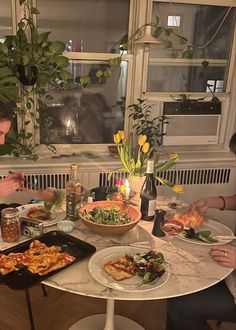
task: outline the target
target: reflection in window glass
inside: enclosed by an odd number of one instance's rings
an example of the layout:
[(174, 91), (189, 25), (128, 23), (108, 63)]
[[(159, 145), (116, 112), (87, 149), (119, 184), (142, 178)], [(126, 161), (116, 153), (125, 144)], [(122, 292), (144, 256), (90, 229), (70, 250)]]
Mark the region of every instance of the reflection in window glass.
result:
[(208, 85), (208, 90), (211, 89), (216, 92), (225, 91), (225, 86), (220, 90), (215, 88), (208, 83), (209, 80), (218, 81), (224, 79), (225, 71), (225, 67), (212, 67), (210, 66), (206, 68), (201, 67), (189, 66), (182, 67), (180, 66), (163, 66), (159, 65), (151, 66), (149, 64), (148, 76), (148, 80), (147, 91), (151, 92), (155, 91), (172, 92), (206, 92)]
[(0, 42), (3, 42), (4, 40), (4, 36), (13, 34), (12, 33), (12, 26), (11, 15), (12, 17), (11, 10), (11, 0), (0, 0), (0, 38)]
[(53, 31), (50, 37), (54, 40), (61, 40), (67, 44), (67, 50), (70, 51), (99, 52), (119, 52), (119, 42), (127, 33), (128, 29), (129, 7), (129, 0), (91, 0), (87, 1), (81, 0), (37, 0), (37, 6), (40, 11), (39, 20), (38, 24), (40, 29), (44, 31)]
[[(118, 129), (122, 131), (124, 123), (124, 109), (127, 72), (127, 62), (122, 61), (120, 67), (115, 70), (112, 77), (103, 79), (99, 81), (95, 74), (98, 69), (106, 64), (97, 64), (83, 64), (78, 61), (70, 61), (70, 68), (73, 78), (69, 90), (50, 91), (50, 94), (54, 97), (52, 101), (48, 103), (46, 108), (40, 112), (40, 143), (67, 144), (88, 144), (113, 143), (113, 135)], [(92, 81), (92, 85), (88, 88), (82, 89), (79, 84), (79, 78), (80, 74), (89, 75)]]
[[(190, 53), (186, 54), (186, 57), (197, 58), (228, 59), (231, 48), (231, 42), (234, 28), (235, 8), (231, 8), (229, 12), (229, 7), (187, 4), (174, 3), (170, 2), (166, 3), (160, 3), (154, 0), (153, 4), (152, 21), (155, 22), (155, 17), (158, 16), (160, 21), (159, 24), (167, 29), (168, 16), (181, 17), (181, 22), (180, 26), (172, 25), (176, 33), (188, 38), (189, 45), (206, 45), (206, 47), (194, 47)], [(168, 40), (172, 44), (163, 42), (163, 45), (152, 46), (150, 57), (169, 57), (171, 58), (182, 57), (182, 51), (178, 51), (178, 49), (183, 49), (178, 38), (173, 36)], [(161, 35), (161, 41), (167, 40), (164, 35)], [(216, 34), (216, 32), (220, 25), (219, 31)]]
[(170, 15), (169, 14), (168, 19), (167, 25), (170, 27), (178, 26), (178, 27), (180, 26), (181, 18), (180, 16), (176, 16)]

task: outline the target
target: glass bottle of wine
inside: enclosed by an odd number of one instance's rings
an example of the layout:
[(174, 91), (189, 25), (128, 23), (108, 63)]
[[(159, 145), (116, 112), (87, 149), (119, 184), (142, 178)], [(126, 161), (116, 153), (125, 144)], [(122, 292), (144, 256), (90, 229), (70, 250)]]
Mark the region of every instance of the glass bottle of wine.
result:
[(147, 165), (146, 178), (140, 192), (140, 210), (142, 214), (142, 220), (150, 221), (154, 219), (156, 207), (157, 190), (156, 187), (154, 175), (153, 176), (154, 170), (154, 160), (147, 160)]
[(71, 220), (75, 221), (77, 216), (75, 211), (79, 208), (78, 207), (82, 200), (83, 196), (84, 189), (78, 178), (78, 168), (77, 164), (71, 164), (70, 169), (70, 178), (67, 183), (66, 186), (66, 217)]

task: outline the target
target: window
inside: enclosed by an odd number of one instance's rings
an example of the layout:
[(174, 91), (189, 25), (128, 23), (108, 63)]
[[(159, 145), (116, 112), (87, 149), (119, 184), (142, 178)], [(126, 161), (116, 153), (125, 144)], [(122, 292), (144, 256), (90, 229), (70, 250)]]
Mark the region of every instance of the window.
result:
[[(70, 70), (72, 74), (72, 82), (70, 88), (63, 91), (59, 90), (49, 91), (53, 99), (40, 115), (41, 124), (40, 125), (40, 143), (67, 144), (84, 144), (113, 143), (113, 134), (118, 130), (122, 130), (124, 126), (124, 107), (126, 92), (127, 62), (122, 60), (120, 67), (115, 70), (112, 77), (104, 78), (100, 81), (96, 76), (97, 69), (106, 65), (106, 62), (86, 61), (86, 64), (77, 60), (70, 61)], [(90, 87), (82, 90), (78, 81), (82, 73), (87, 74), (91, 77), (92, 83)]]
[(4, 36), (13, 34), (12, 33), (12, 22), (11, 17), (12, 19), (11, 6), (11, 1), (9, 0), (0, 0), (0, 23), (1, 21), (0, 28), (0, 42), (3, 42), (4, 40)]
[[(166, 3), (154, 1), (153, 6), (152, 18), (154, 22), (157, 15), (161, 25), (165, 27), (172, 26), (175, 33), (167, 38), (163, 33), (159, 38), (161, 45), (151, 45), (150, 52), (147, 79), (147, 92), (197, 92), (203, 93), (210, 90), (208, 80), (221, 81), (221, 87), (214, 88), (214, 92), (226, 92), (227, 80), (230, 61), (230, 55), (233, 37), (234, 27), (235, 8), (219, 6), (200, 5), (175, 3)], [(188, 38), (187, 44), (183, 44), (176, 34), (180, 35)]]
[[(117, 69), (113, 71), (112, 77), (99, 79), (96, 75), (97, 70), (103, 70), (107, 65), (107, 59), (118, 56), (122, 43), (127, 39), (129, 10), (129, 1), (125, 0), (78, 1), (72, 0), (67, 1), (39, 0), (38, 5), (40, 12), (38, 23), (41, 30), (52, 30), (51, 38), (61, 40), (65, 42), (70, 62), (69, 70), (73, 76), (69, 90), (63, 91), (49, 91), (54, 98), (40, 114), (40, 143), (67, 144), (108, 144), (113, 143), (113, 134), (119, 129), (124, 129), (124, 111), (128, 70), (128, 62), (124, 60)], [(80, 77), (88, 74), (92, 83), (89, 87), (81, 90)], [(98, 53), (118, 53), (108, 57)]]
[(38, 23), (40, 29), (47, 31), (52, 31), (51, 38), (54, 40), (60, 40), (66, 43), (69, 50), (75, 52), (85, 51), (84, 52), (108, 53), (119, 52), (119, 40), (128, 33), (129, 0), (91, 0), (87, 1), (81, 0), (37, 0), (37, 6), (40, 11)]

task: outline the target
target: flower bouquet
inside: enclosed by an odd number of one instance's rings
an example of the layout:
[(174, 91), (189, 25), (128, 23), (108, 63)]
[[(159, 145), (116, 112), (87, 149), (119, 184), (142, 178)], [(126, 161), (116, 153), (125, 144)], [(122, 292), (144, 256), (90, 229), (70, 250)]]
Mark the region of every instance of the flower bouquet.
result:
[[(136, 147), (132, 148), (129, 140), (125, 136), (124, 131), (118, 131), (114, 136), (114, 141), (117, 146), (120, 159), (122, 163), (123, 167), (114, 169), (113, 171), (117, 171), (129, 173), (130, 177), (144, 177), (146, 172), (147, 160), (149, 159), (153, 149), (148, 141), (146, 135), (138, 135), (138, 143)], [(173, 191), (178, 194), (183, 193), (183, 185), (177, 185), (159, 176), (159, 173), (167, 170), (174, 166), (179, 159), (178, 154), (174, 153), (169, 155), (169, 159), (162, 162), (159, 161), (159, 155), (155, 157), (154, 168), (154, 175), (156, 179), (164, 185), (171, 187)]]

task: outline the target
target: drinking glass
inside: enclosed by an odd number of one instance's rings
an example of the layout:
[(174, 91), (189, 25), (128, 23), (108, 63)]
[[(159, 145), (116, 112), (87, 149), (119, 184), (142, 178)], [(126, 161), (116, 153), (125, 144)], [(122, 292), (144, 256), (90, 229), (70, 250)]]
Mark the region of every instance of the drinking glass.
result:
[(174, 219), (167, 219), (160, 224), (160, 226), (163, 232), (167, 235), (168, 239), (168, 245), (162, 249), (164, 249), (170, 252), (175, 252), (176, 250), (172, 242), (172, 238), (180, 233), (183, 229), (183, 225), (181, 222)]

